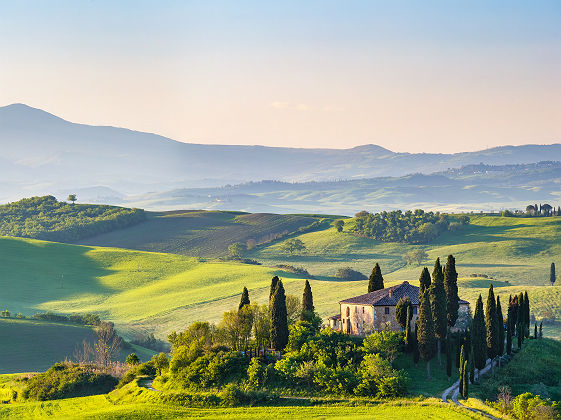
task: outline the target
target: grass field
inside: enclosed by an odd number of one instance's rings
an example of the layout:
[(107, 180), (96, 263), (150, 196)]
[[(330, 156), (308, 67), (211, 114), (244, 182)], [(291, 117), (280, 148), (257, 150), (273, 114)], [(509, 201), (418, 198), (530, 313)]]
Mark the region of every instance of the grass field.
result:
[(395, 420), (406, 418), (415, 419), (440, 419), (444, 418), (452, 420), (481, 419), (479, 415), (458, 408), (452, 405), (430, 400), (420, 402), (407, 400), (366, 405), (329, 405), (307, 406), (303, 403), (295, 406), (253, 407), (225, 408), (190, 408), (169, 404), (159, 403), (159, 394), (137, 386), (135, 382), (120, 390), (114, 391), (109, 394), (52, 401), (8, 404), (0, 406), (0, 418), (23, 418), (92, 419), (96, 418), (111, 419), (140, 419), (153, 418), (164, 419), (187, 418), (230, 419), (260, 419), (264, 418), (279, 419), (346, 419), (350, 417), (358, 419), (372, 419), (380, 418)]
[(299, 228), (309, 225), (320, 218), (312, 216), (298, 215), (250, 214), (239, 212), (213, 211), (172, 211), (174, 212), (147, 213), (147, 218), (144, 222), (126, 229), (107, 233), (82, 241), (81, 244), (99, 246), (106, 246), (157, 252), (175, 253), (184, 255), (209, 258), (227, 255), (227, 247), (234, 242), (246, 243), (251, 238), (259, 244), (271, 239), (272, 235), (295, 232)]
[[(47, 369), (53, 364), (67, 358), (71, 359), (77, 344), (85, 340), (92, 342), (94, 338), (94, 331), (89, 327), (43, 321), (0, 318), (0, 355), (0, 373), (13, 373), (27, 371), (32, 372), (43, 371)], [(119, 357), (123, 361), (128, 353), (134, 352), (143, 360), (148, 360), (154, 352), (135, 345), (132, 349), (123, 349)]]

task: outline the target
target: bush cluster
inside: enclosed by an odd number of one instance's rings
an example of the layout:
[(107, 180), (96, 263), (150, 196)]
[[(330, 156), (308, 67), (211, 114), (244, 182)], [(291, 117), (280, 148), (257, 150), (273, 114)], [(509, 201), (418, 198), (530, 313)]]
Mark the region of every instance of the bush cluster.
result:
[(68, 316), (54, 313), (50, 312), (44, 313), (37, 313), (33, 315), (34, 320), (35, 319), (56, 322), (67, 322), (76, 324), (81, 325), (91, 325), (96, 326), (100, 325), (101, 321), (99, 316), (94, 314), (72, 314)]
[(110, 231), (127, 227), (142, 222), (146, 218), (144, 210), (104, 205), (81, 205), (59, 202), (52, 196), (26, 198), (16, 202), (0, 206), (0, 235), (32, 238), (44, 240), (64, 242), (71, 242)]

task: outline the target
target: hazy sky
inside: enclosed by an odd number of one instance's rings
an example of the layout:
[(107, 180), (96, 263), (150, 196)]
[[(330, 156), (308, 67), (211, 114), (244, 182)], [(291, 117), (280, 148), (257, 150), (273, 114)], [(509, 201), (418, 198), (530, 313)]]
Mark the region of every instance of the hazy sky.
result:
[(166, 135), (185, 142), (343, 148), (372, 142), (397, 151), (455, 152), (508, 144), (561, 142), (561, 1), (342, 1), (121, 1), (12, 1), (0, 0), (0, 106), (20, 101), (76, 122), (119, 126)]

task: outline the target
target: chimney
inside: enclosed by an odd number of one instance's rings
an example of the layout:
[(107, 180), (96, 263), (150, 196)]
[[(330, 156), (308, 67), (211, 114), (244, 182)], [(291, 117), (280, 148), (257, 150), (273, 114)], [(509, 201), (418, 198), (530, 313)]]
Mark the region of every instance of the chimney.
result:
[(389, 289), (388, 297), (389, 296), (391, 299), (392, 295), (392, 289)]

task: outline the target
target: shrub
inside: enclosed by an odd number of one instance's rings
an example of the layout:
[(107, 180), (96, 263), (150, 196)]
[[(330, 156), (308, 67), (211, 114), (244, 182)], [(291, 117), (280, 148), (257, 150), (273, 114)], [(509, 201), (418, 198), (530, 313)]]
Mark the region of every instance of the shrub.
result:
[(265, 403), (268, 399), (267, 393), (263, 392), (250, 390), (246, 391), (241, 388), (236, 384), (231, 383), (225, 386), (219, 395), (222, 400), (221, 404), (225, 406), (233, 407), (245, 405), (253, 406), (259, 404)]
[(139, 364), (140, 361), (138, 357), (135, 353), (132, 353), (128, 355), (126, 359), (126, 363), (129, 365), (135, 365)]
[(375, 331), (374, 333), (366, 337), (363, 342), (363, 348), (366, 353), (375, 354), (380, 354), (383, 358), (387, 359), (391, 362), (393, 362), (397, 356), (398, 351), (403, 350), (404, 345), (403, 338), (403, 333), (399, 332), (379, 331)]
[(254, 357), (251, 360), (251, 361), (247, 370), (248, 383), (251, 387), (256, 388), (263, 384), (263, 380), (264, 368), (261, 364), (258, 358)]
[(351, 267), (345, 267), (343, 268), (339, 268), (336, 272), (334, 276), (334, 277), (339, 278), (343, 280), (350, 281), (355, 281), (364, 280), (368, 278), (363, 274), (350, 268)]
[(62, 363), (57, 363), (44, 373), (39, 374), (29, 379), (23, 393), (24, 398), (43, 401), (48, 400), (72, 397), (107, 393), (115, 387), (118, 381), (112, 376), (107, 374), (96, 372), (96, 367), (89, 365), (85, 366), (81, 365)]
[(9, 318), (11, 317), (11, 313), (7, 310), (3, 310), (0, 314), (2, 317)]

